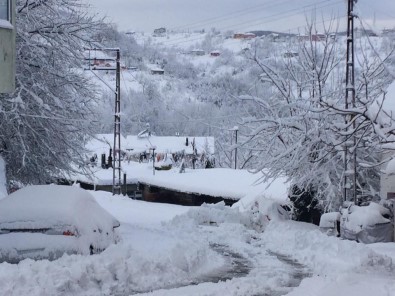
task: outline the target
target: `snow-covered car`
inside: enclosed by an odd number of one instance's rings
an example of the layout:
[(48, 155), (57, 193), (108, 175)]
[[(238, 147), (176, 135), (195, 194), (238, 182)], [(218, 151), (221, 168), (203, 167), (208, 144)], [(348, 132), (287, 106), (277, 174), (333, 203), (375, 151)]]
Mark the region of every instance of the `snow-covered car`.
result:
[(357, 206), (351, 203), (347, 205), (341, 210), (340, 229), (340, 236), (345, 239), (354, 240), (364, 243), (389, 242), (393, 241), (393, 235), (394, 233), (393, 224), (391, 220), (391, 211), (383, 206), (373, 202), (372, 202), (367, 206)]
[(23, 188), (0, 200), (0, 262), (16, 263), (26, 258), (55, 260), (65, 254), (92, 254), (102, 251), (111, 244), (116, 242), (118, 237), (115, 229), (121, 224), (97, 203), (89, 192), (74, 186), (48, 185), (36, 185)]

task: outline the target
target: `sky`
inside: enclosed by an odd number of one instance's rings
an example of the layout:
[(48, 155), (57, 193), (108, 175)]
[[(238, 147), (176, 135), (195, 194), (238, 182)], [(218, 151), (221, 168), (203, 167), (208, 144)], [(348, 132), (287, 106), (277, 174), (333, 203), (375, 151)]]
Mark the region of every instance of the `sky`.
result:
[[(169, 30), (190, 31), (215, 28), (224, 31), (230, 30), (240, 32), (255, 30), (271, 30), (275, 31), (297, 33), (305, 29), (306, 19), (315, 19), (320, 30), (323, 23), (328, 24), (331, 18), (339, 19), (339, 28), (344, 28), (346, 23), (347, 0), (194, 0), (85, 0), (92, 6), (94, 12), (107, 16), (108, 20), (117, 25), (120, 31), (135, 31), (152, 32), (155, 28), (164, 27)], [(377, 30), (395, 27), (395, 0), (359, 0), (356, 5), (356, 13), (360, 16), (360, 20), (356, 20), (356, 26), (363, 22), (365, 27), (370, 27)]]

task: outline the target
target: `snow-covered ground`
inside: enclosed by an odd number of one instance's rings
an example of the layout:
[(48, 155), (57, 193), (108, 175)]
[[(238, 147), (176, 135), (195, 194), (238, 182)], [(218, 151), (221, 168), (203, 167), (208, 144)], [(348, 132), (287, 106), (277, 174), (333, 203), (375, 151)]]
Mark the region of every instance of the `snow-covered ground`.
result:
[(25, 260), (17, 265), (0, 263), (0, 295), (210, 295), (325, 295), (395, 295), (395, 280), (392, 261), (395, 257), (395, 243), (365, 245), (326, 236), (314, 225), (273, 219), (266, 227), (264, 232), (257, 231), (257, 216), (244, 205), (243, 212), (239, 212), (240, 205), (230, 208), (221, 204), (190, 207), (142, 202), (122, 197), (113, 197), (109, 192), (91, 192), (101, 206), (107, 210), (121, 222), (120, 232), (121, 242), (110, 247), (100, 254), (91, 256), (67, 255), (53, 262)]

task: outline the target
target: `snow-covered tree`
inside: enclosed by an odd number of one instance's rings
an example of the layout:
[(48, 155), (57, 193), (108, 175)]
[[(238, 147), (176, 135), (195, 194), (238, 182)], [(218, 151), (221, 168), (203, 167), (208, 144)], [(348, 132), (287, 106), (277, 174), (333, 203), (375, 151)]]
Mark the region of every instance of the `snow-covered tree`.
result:
[[(242, 144), (261, 156), (255, 170), (265, 172), (267, 177), (288, 176), (291, 181), (301, 189), (311, 189), (318, 194), (317, 198), (325, 200), (327, 206), (336, 208), (342, 200), (342, 181), (345, 173), (343, 159), (345, 142), (350, 150), (357, 149), (357, 189), (359, 194), (377, 194), (379, 184), (378, 179), (379, 173), (378, 168), (383, 143), (391, 140), (394, 131), (393, 118), (384, 112), (377, 102), (390, 80), (380, 59), (372, 59), (362, 53), (356, 77), (357, 104), (347, 109), (344, 104), (345, 84), (344, 46), (328, 38), (318, 43), (312, 40), (299, 42), (296, 55), (259, 56), (255, 50), (250, 57), (261, 69), (260, 79), (266, 90), (266, 96), (241, 96), (246, 102), (255, 104), (256, 109), (243, 119), (243, 127), (249, 131), (249, 138)], [(308, 33), (313, 34), (313, 25)], [(353, 119), (356, 123), (354, 128), (352, 124)], [(355, 137), (355, 144), (351, 143)]]
[(90, 105), (96, 94), (94, 86), (83, 73), (84, 56), (83, 51), (84, 46), (89, 46), (95, 31), (100, 30), (102, 22), (88, 15), (82, 2), (78, 0), (16, 0), (16, 10), (17, 38), (16, 42), (17, 52), (16, 91), (9, 95), (1, 95), (0, 100), (0, 153), (7, 165), (7, 175), (10, 180), (17, 180), (27, 183), (47, 182), (62, 176), (83, 162), (82, 154), (84, 145), (83, 138), (89, 133), (92, 120)]

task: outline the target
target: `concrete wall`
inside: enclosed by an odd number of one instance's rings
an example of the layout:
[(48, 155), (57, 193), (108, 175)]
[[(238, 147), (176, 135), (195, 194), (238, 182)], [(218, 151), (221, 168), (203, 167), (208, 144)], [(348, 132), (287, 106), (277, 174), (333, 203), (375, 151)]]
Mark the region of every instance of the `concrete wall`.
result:
[(143, 201), (175, 204), (189, 206), (199, 206), (205, 203), (217, 203), (223, 201), (225, 202), (225, 204), (230, 206), (237, 201), (232, 199), (221, 197), (216, 197), (202, 194), (198, 194), (185, 192), (181, 192), (163, 188), (151, 185), (140, 183), (139, 186), (142, 191), (142, 197)]
[(15, 58), (16, 54), (15, 43), (16, 30), (15, 25), (15, 0), (11, 0), (11, 22), (4, 20), (0, 19), (0, 93), (6, 93), (14, 91), (15, 87)]

